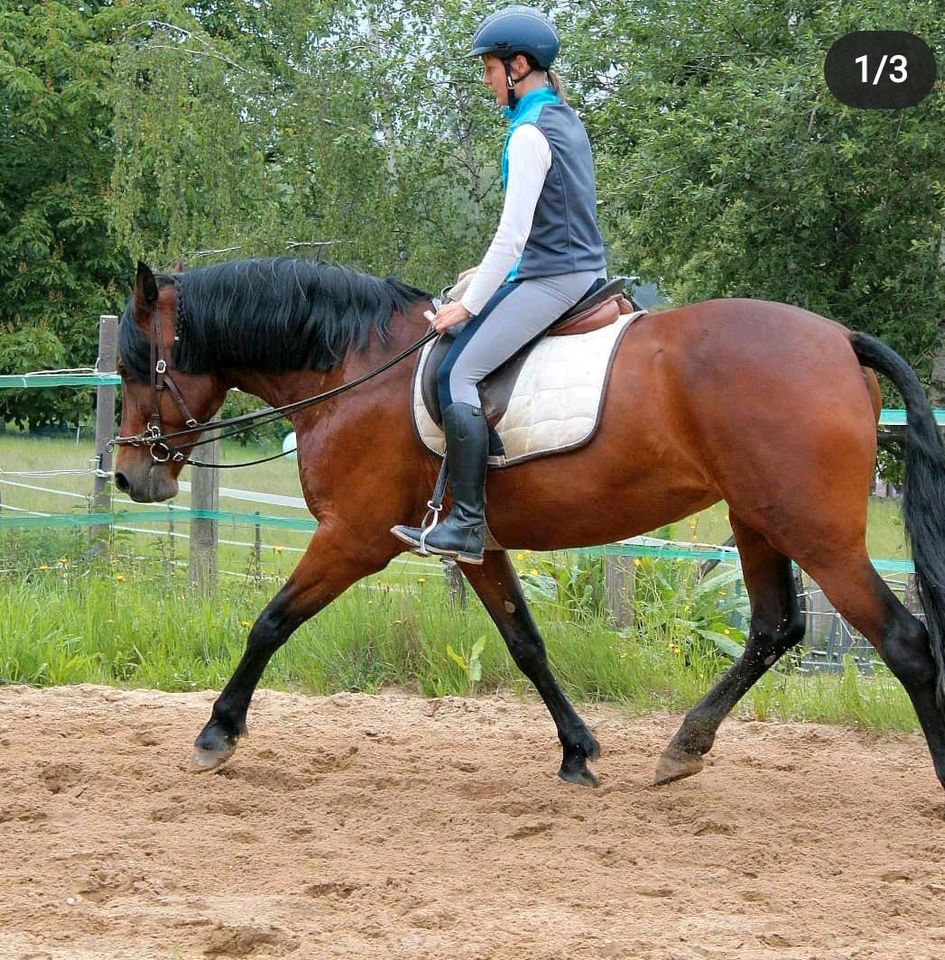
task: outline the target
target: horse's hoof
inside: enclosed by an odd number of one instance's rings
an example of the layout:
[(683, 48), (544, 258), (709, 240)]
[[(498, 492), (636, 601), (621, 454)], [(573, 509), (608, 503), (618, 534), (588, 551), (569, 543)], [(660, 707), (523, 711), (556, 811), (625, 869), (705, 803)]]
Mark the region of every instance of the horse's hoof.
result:
[(236, 749), (234, 745), (232, 748), (216, 751), (195, 747), (187, 772), (193, 774), (206, 773), (218, 769), (232, 756)]
[(668, 746), (662, 754), (657, 764), (652, 783), (656, 786), (662, 785), (697, 774), (704, 768), (704, 761), (701, 755), (687, 753)]
[(566, 782), (585, 787), (598, 787), (599, 781), (595, 774), (588, 768), (585, 760), (582, 758), (576, 761), (563, 763), (558, 772), (559, 778)]

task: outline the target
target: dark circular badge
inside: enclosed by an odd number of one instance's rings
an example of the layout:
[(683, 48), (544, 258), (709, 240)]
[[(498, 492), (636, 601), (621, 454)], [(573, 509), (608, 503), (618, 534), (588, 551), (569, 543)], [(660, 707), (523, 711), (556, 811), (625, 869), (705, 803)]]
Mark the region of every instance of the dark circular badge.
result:
[(828, 88), (837, 99), (850, 106), (869, 109), (897, 109), (916, 106), (929, 94), (936, 80), (936, 64), (932, 50), (921, 38), (904, 31), (858, 31), (843, 36), (832, 45), (825, 60), (824, 75)]

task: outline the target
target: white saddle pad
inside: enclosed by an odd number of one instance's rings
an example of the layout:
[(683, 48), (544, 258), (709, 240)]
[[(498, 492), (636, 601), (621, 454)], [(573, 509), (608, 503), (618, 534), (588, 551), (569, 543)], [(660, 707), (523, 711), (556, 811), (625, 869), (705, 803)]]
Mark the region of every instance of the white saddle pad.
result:
[[(580, 447), (591, 439), (599, 422), (603, 391), (606, 385), (613, 353), (630, 324), (648, 311), (640, 311), (621, 316), (612, 324), (587, 334), (543, 337), (531, 350), (522, 368), (505, 413), (495, 426), (506, 452), (502, 460), (490, 459), (490, 464), (497, 466), (511, 465), (529, 459)], [(445, 438), (442, 430), (430, 417), (422, 397), (421, 374), (434, 340), (423, 349), (413, 383), (413, 407), (415, 424), (420, 438), (431, 451), (441, 456), (445, 455)]]

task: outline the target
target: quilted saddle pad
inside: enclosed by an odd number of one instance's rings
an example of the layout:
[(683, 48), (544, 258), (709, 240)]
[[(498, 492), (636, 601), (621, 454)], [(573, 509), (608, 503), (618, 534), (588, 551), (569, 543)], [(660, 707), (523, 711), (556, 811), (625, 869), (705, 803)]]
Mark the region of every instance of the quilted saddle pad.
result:
[[(599, 424), (603, 397), (616, 351), (629, 326), (647, 311), (642, 310), (620, 316), (613, 324), (585, 334), (566, 336), (541, 337), (532, 347), (520, 369), (505, 411), (494, 425), (505, 451), (504, 457), (490, 457), (491, 466), (509, 466), (534, 458), (575, 449), (589, 442)], [(445, 438), (442, 430), (433, 420), (425, 405), (421, 383), (423, 367), (436, 341), (430, 341), (421, 353), (413, 383), (413, 414), (418, 436), (431, 451), (441, 456), (445, 455)]]

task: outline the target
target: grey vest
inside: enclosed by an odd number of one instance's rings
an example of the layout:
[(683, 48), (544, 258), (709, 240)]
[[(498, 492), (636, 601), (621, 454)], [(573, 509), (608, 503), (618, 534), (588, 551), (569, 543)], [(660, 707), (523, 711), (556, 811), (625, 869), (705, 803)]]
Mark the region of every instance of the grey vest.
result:
[(590, 145), (584, 126), (572, 108), (563, 103), (543, 104), (535, 124), (547, 139), (551, 149), (552, 161), (537, 203), (532, 227), (519, 264), (509, 279), (560, 275), (580, 271), (604, 271), (606, 264), (603, 243), (596, 218), (596, 184)]

